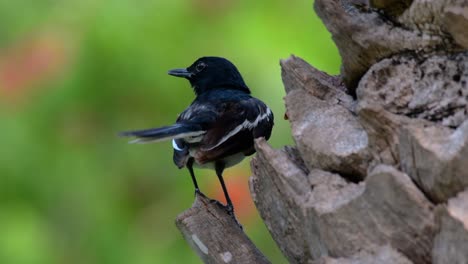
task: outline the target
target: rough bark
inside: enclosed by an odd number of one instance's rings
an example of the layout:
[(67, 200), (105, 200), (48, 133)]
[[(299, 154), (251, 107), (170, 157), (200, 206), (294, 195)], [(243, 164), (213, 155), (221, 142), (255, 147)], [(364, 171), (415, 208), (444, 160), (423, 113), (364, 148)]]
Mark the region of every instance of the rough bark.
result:
[(345, 175), (349, 175), (356, 180), (364, 178), (370, 158), (368, 150), (368, 139), (367, 134), (354, 115), (355, 107), (355, 102), (350, 95), (346, 94), (344, 88), (338, 78), (330, 76), (313, 68), (301, 59), (294, 56), (281, 62), (283, 69), (282, 74), (288, 93), (285, 98), (287, 110), (286, 114), (292, 125), (292, 133), (305, 164), (309, 169), (318, 167), (339, 172)]
[[(407, 175), (387, 165), (377, 166), (364, 181), (358, 184), (350, 182), (336, 174), (317, 169), (306, 171), (302, 168), (298, 157), (291, 158), (296, 152), (289, 150), (273, 150), (263, 139), (256, 143), (258, 153), (251, 163), (255, 173), (250, 182), (254, 200), (275, 240), (277, 241), (284, 253), (292, 263), (302, 263), (325, 256), (340, 257), (348, 257), (362, 250), (389, 244), (417, 263), (429, 262), (435, 228), (433, 206), (413, 183)], [(400, 225), (403, 218), (406, 225)]]
[[(355, 1), (347, 0), (316, 0), (314, 5), (317, 13), (331, 33), (340, 53), (343, 62), (342, 67), (343, 79), (352, 95), (354, 93), (360, 79), (371, 66), (382, 59), (410, 51), (428, 53), (440, 50), (449, 51), (463, 50), (460, 43), (455, 42), (443, 23), (446, 12), (450, 14), (463, 14), (461, 15), (452, 15), (454, 21), (450, 28), (459, 28), (467, 25), (466, 11), (460, 11), (460, 7), (464, 1), (434, 1), (416, 0), (409, 5), (410, 1), (370, 1), (376, 7), (383, 7), (383, 14), (370, 6), (366, 5), (366, 1), (362, 1), (357, 6)], [(466, 33), (462, 30), (451, 30), (458, 39), (466, 39)], [(394, 7), (388, 8), (395, 2), (402, 3), (395, 10)], [(390, 11), (389, 16), (385, 15), (385, 11)], [(392, 16), (401, 13), (397, 18)]]
[(457, 43), (465, 48), (468, 48), (468, 33), (466, 27), (468, 24), (468, 7), (466, 2), (462, 1), (457, 1), (460, 3), (455, 3), (452, 5), (445, 7), (444, 12), (443, 24), (445, 24), (448, 32), (452, 35), (454, 39)]
[(224, 207), (203, 195), (197, 194), (193, 206), (178, 216), (176, 220), (176, 224), (191, 247), (205, 263), (270, 263), (266, 258), (255, 246), (245, 234), (234, 218), (228, 214)]
[(382, 264), (411, 264), (412, 262), (393, 248), (389, 246), (381, 246), (364, 251), (360, 251), (360, 252), (347, 258), (340, 258), (322, 257), (321, 259), (311, 262), (314, 264), (373, 264), (377, 263)]
[(411, 177), (426, 194), (432, 200), (438, 203), (445, 202), (450, 198), (455, 196), (459, 192), (468, 187), (468, 164), (467, 160), (468, 154), (468, 121), (465, 121), (459, 128), (454, 131), (437, 125), (429, 126), (409, 126), (401, 133), (400, 140), (400, 155), (405, 158), (401, 160), (402, 170), (408, 173)]
[(341, 76), (330, 76), (314, 68), (295, 56), (281, 61), (283, 83), (286, 91), (286, 115), (289, 119), (296, 146), (274, 151), (264, 140), (256, 141), (257, 155), (252, 161), (251, 191), (258, 209), (277, 244), (291, 263), (448, 263), (464, 263), (466, 255), (466, 218), (451, 213), (467, 207), (466, 197), (452, 198), (468, 187), (468, 69), (466, 1), (382, 0), (315, 0), (315, 9), (331, 33), (343, 60)]
[(436, 211), (437, 221), (438, 219), (439, 231), (435, 238), (433, 253), (433, 263), (468, 263), (468, 189), (448, 201), (448, 206), (439, 206)]
[(369, 3), (371, 7), (382, 10), (382, 11), (391, 16), (394, 17), (401, 15), (411, 4), (414, 0), (369, 0)]
[(394, 114), (402, 115), (412, 118), (418, 118), (439, 123), (445, 126), (457, 127), (467, 118), (468, 104), (468, 51), (451, 55), (433, 55), (427, 56), (401, 55), (386, 59), (372, 66), (362, 79), (357, 88), (357, 94), (360, 104), (375, 104)]

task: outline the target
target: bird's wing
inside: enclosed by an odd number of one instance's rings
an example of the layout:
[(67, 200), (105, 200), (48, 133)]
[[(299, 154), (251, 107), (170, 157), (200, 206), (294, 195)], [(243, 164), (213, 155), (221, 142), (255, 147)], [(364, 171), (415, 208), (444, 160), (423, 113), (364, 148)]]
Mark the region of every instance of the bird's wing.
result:
[[(241, 152), (248, 154), (253, 153), (253, 139), (257, 137), (269, 137), (273, 123), (273, 115), (271, 111), (264, 103), (257, 99), (249, 96), (234, 96), (227, 98), (222, 98), (218, 97), (214, 100), (196, 101), (179, 116), (178, 123), (196, 123), (200, 125), (205, 133), (199, 136), (182, 138), (173, 140), (174, 154), (174, 161), (180, 168), (184, 165), (189, 155), (192, 155), (201, 164), (223, 158)], [(189, 154), (188, 146), (196, 144), (196, 151)]]
[(244, 132), (248, 132), (255, 137), (263, 136), (268, 137), (271, 127), (263, 134), (259, 131), (253, 132), (264, 124), (262, 123), (272, 123), (273, 119), (273, 115), (270, 109), (262, 102), (256, 98), (250, 97), (249, 99), (228, 103), (224, 107), (224, 111), (221, 112), (216, 121), (203, 137), (202, 150), (207, 151), (213, 150), (222, 145), (236, 136)]
[[(273, 115), (271, 111), (264, 103), (257, 99), (249, 96), (235, 96), (228, 98), (222, 98), (218, 97), (213, 100), (198, 100), (193, 102), (185, 111), (180, 114), (176, 124), (190, 125), (199, 127), (200, 134), (180, 134), (183, 136), (177, 137), (173, 136), (174, 162), (179, 168), (184, 166), (189, 156), (193, 156), (201, 164), (241, 152), (252, 153), (253, 142), (253, 138), (260, 137), (269, 137), (273, 123)], [(196, 150), (193, 153), (188, 151), (190, 146), (194, 146)]]
[(224, 103), (220, 110), (217, 118), (207, 130), (203, 137), (195, 154), (195, 158), (198, 163), (204, 163), (222, 158), (241, 152), (248, 154), (253, 154), (253, 139), (262, 136), (268, 138), (270, 135), (273, 122), (273, 115), (270, 109), (264, 103), (257, 99), (250, 97), (250, 98), (238, 101)]
[(217, 103), (213, 102), (202, 102), (195, 100), (191, 105), (180, 114), (175, 124), (192, 124), (198, 126), (203, 133), (192, 135), (187, 135), (186, 137), (174, 138), (172, 139), (172, 143), (174, 151), (173, 158), (174, 163), (180, 168), (184, 167), (187, 161), (190, 156), (189, 149), (189, 144), (198, 144), (202, 140), (208, 129), (216, 120), (218, 116)]

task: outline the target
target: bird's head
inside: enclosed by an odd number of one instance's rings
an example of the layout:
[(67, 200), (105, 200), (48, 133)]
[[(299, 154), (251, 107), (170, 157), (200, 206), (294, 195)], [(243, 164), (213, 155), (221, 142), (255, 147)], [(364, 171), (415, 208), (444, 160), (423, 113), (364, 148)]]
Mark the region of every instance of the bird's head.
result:
[(224, 58), (218, 57), (203, 57), (196, 60), (192, 65), (187, 68), (175, 69), (169, 71), (168, 74), (179, 77), (183, 77), (189, 80), (197, 95), (201, 94), (210, 90), (228, 88), (241, 90), (247, 93), (250, 93), (250, 91), (236, 67), (231, 62)]

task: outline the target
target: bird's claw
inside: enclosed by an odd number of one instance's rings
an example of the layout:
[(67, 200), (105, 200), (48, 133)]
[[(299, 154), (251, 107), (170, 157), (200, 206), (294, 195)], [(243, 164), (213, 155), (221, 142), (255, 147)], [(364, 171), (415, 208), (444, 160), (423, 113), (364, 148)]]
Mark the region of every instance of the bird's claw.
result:
[(229, 215), (234, 216), (234, 207), (230, 204), (229, 204), (225, 206), (225, 208)]
[(236, 223), (240, 228), (242, 231), (243, 229), (243, 227), (237, 219), (234, 212), (234, 208), (231, 204), (225, 205), (224, 205), (220, 202), (217, 200), (213, 199), (209, 200), (213, 203), (214, 203), (223, 208), (227, 213), (229, 215), (233, 218)]
[(222, 203), (215, 199), (210, 199), (210, 203), (216, 204), (217, 205), (223, 208), (227, 207), (226, 206), (222, 204)]
[(243, 227), (237, 219), (234, 213), (233, 207), (232, 209), (229, 210), (230, 209), (226, 209), (228, 210), (228, 213), (234, 220), (241, 230), (243, 230)]

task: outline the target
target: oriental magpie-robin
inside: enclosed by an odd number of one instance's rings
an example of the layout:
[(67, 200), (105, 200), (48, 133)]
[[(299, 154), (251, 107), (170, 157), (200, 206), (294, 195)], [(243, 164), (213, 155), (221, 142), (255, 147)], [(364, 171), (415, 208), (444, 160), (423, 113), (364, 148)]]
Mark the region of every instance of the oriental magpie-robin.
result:
[(227, 59), (219, 57), (202, 57), (187, 68), (170, 70), (168, 74), (178, 77), (184, 77), (189, 81), (195, 93), (196, 97), (189, 107), (180, 114), (175, 124), (168, 126), (143, 130), (124, 132), (120, 135), (134, 137), (133, 143), (146, 143), (171, 140), (174, 150), (173, 161), (180, 168), (187, 167), (191, 176), (196, 192), (200, 191), (194, 174), (193, 167), (211, 168), (215, 170), (222, 187), (227, 203), (227, 211), (232, 214), (234, 209), (222, 176), (223, 170), (238, 163), (246, 156), (252, 155), (255, 151), (254, 146), (254, 139), (260, 137), (269, 139), (274, 122), (273, 113), (263, 102), (251, 96), (250, 91), (236, 67)]

